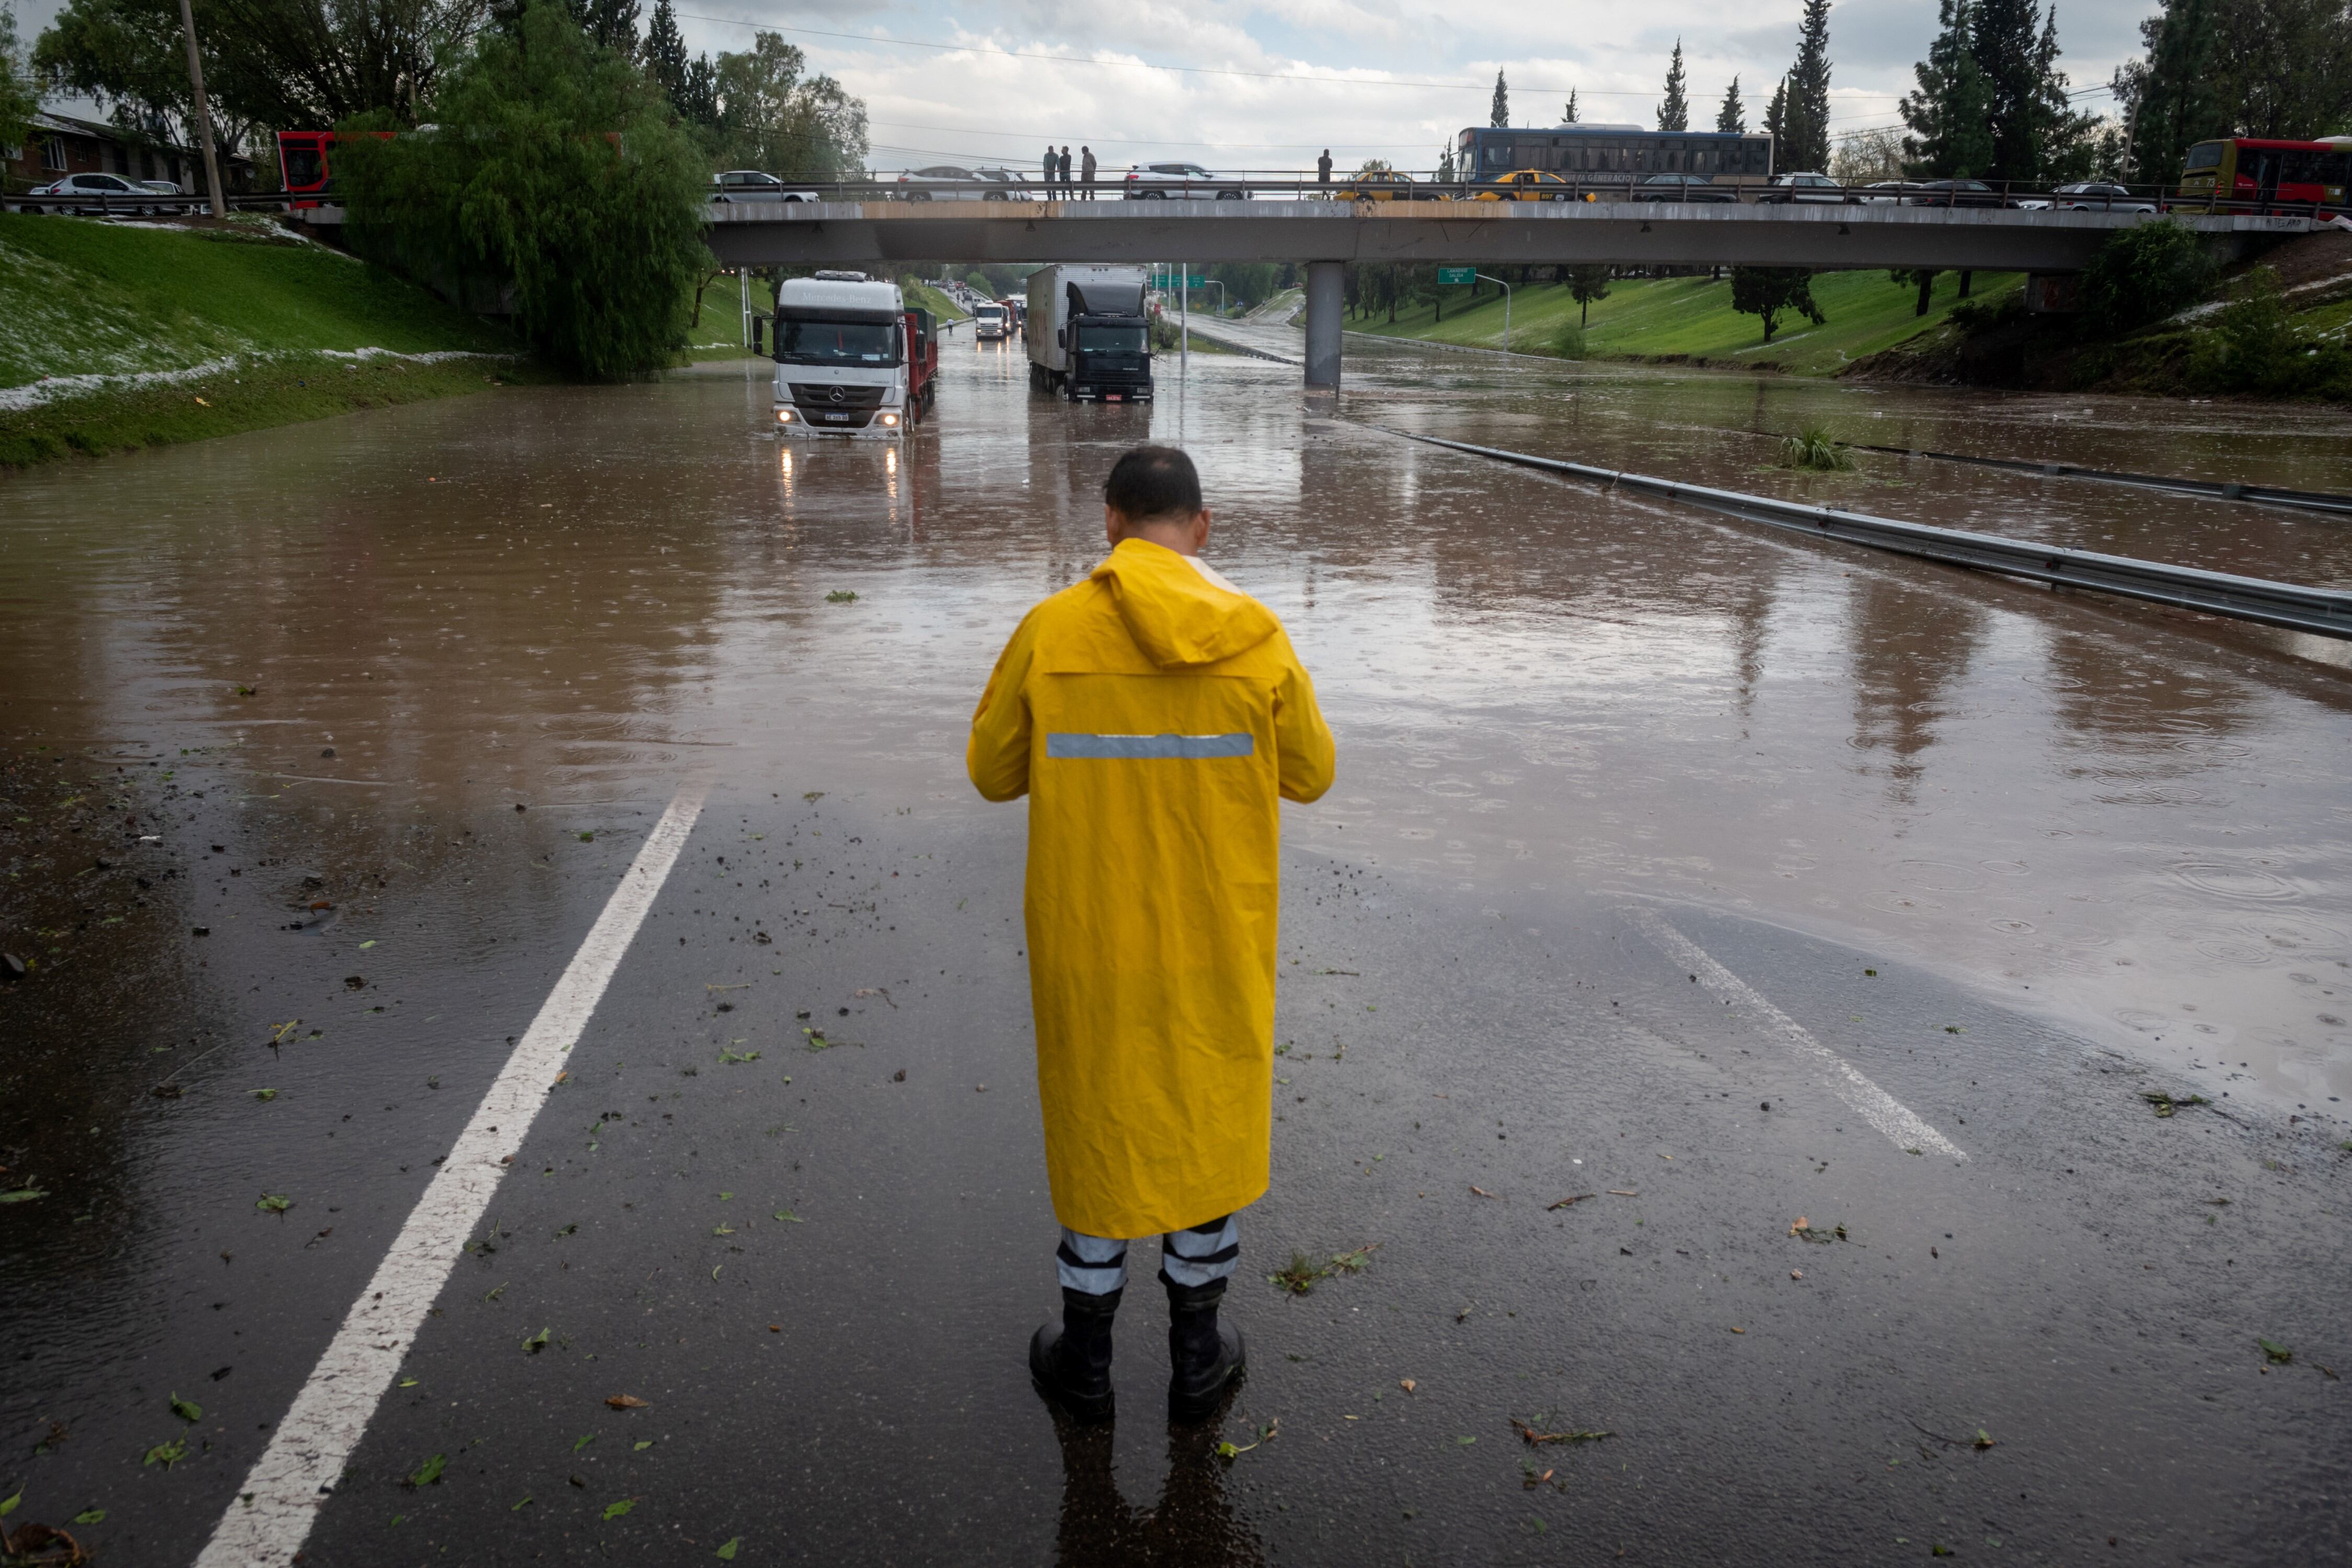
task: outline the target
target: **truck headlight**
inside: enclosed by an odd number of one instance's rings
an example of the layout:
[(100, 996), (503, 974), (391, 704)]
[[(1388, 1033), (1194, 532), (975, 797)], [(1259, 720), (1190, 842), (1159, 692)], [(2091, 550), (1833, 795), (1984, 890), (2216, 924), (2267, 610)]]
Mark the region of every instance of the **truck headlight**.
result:
[(776, 411), (777, 421), (781, 424), (790, 424), (795, 421), (795, 411), (790, 407), (779, 407)]
[(899, 422), (899, 416), (893, 412), (885, 412), (880, 416), (880, 422), (886, 426), (896, 426)]

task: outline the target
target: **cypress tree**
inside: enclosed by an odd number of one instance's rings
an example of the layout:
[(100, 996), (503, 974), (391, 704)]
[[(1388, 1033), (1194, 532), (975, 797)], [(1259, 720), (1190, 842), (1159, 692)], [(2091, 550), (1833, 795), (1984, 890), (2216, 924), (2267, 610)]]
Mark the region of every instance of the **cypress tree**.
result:
[(1572, 88), (1564, 108), (1562, 124), (1574, 124), (1579, 122), (1578, 95), (1576, 89)]
[(1965, 178), (1983, 175), (1991, 169), (1994, 156), (1988, 90), (1972, 46), (1975, 11), (1969, 0), (1941, 0), (1938, 32), (1926, 59), (1914, 66), (1917, 89), (1901, 100), (1900, 110), (1911, 133), (1905, 138), (1906, 173), (1919, 178)]
[(1745, 117), (1745, 107), (1740, 100), (1738, 79), (1736, 75), (1732, 79), (1717, 115), (1715, 128), (1719, 132), (1743, 134), (1748, 129)]
[(2178, 184), (2188, 147), (2200, 139), (2229, 132), (2232, 126), (2215, 98), (2212, 83), (2217, 25), (2218, 0), (2167, 0), (2163, 14), (2147, 24), (2150, 47), (2144, 89), (2132, 124), (2130, 153), (2135, 178), (2169, 187)]
[(1508, 94), (1504, 71), (1498, 68), (1490, 110), (1490, 128), (1507, 128), (1509, 124)]
[(1681, 42), (1678, 37), (1673, 48), (1669, 69), (1665, 78), (1664, 98), (1656, 112), (1656, 127), (1661, 132), (1686, 132), (1689, 128), (1689, 109), (1685, 90), (1685, 76)]
[(1784, 77), (1777, 85), (1764, 113), (1762, 129), (1774, 139), (1773, 166), (1776, 172), (1783, 172), (1796, 167), (1789, 160), (1786, 143), (1787, 80)]
[(1792, 169), (1825, 170), (1829, 160), (1829, 89), (1832, 64), (1827, 57), (1830, 0), (1806, 0), (1796, 60), (1790, 76), (1790, 88), (1787, 119), (1791, 142)]
[(2040, 173), (2041, 160), (2036, 30), (2040, 18), (2035, 0), (1978, 0), (1973, 7), (1971, 48), (1984, 85), (1991, 147), (1990, 163), (1977, 173), (1996, 182), (2032, 182)]
[(679, 99), (686, 83), (688, 58), (671, 0), (657, 0), (641, 53), (646, 71), (684, 113)]

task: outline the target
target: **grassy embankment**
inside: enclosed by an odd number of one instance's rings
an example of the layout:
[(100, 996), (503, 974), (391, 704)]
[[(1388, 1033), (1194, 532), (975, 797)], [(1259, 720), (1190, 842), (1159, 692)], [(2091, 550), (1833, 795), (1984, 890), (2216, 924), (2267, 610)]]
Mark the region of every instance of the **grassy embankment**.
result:
[(0, 468), (195, 439), (473, 390), (532, 373), (515, 354), (511, 336), (383, 270), (257, 222), (234, 220), (227, 226), (135, 226), (68, 217), (0, 214)]
[[(1622, 361), (1685, 360), (1728, 368), (1774, 368), (1800, 374), (1834, 374), (1853, 361), (1892, 346), (1940, 324), (1958, 300), (1958, 274), (1938, 275), (1927, 317), (1916, 315), (1916, 288), (1894, 286), (1884, 270), (1822, 273), (1812, 280), (1812, 296), (1828, 320), (1819, 327), (1799, 315), (1783, 314), (1771, 344), (1764, 343), (1759, 319), (1731, 310), (1731, 282), (1703, 278), (1613, 279), (1608, 298), (1592, 302), (1585, 332), (1585, 359)], [(1381, 317), (1349, 321), (1351, 331), (1501, 349), (1504, 313), (1500, 291), (1488, 284), (1475, 301), (1466, 287), (1444, 289), (1442, 316), (1427, 302), (1400, 312), (1393, 325)], [(1559, 328), (1578, 322), (1580, 308), (1565, 284), (1514, 286), (1511, 303), (1511, 347), (1515, 353), (1557, 355)], [(2017, 289), (2016, 274), (1977, 273), (1971, 280), (1971, 300), (1985, 301)]]

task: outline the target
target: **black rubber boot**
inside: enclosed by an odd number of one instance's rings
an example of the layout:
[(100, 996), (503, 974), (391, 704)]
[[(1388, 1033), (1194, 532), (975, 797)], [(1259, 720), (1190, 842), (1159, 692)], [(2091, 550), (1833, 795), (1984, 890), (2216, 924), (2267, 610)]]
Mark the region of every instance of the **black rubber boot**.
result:
[(1112, 1322), (1123, 1291), (1094, 1295), (1065, 1288), (1063, 1291), (1064, 1311), (1061, 1323), (1046, 1322), (1034, 1332), (1029, 1351), (1029, 1363), (1036, 1391), (1081, 1422), (1109, 1419), (1115, 1407), (1109, 1374), (1112, 1359)]
[(1240, 1383), (1245, 1363), (1245, 1345), (1240, 1331), (1233, 1324), (1220, 1322), (1217, 1312), (1227, 1286), (1223, 1279), (1200, 1287), (1179, 1286), (1162, 1275), (1171, 1307), (1170, 1346), (1171, 1352), (1170, 1414), (1177, 1421), (1196, 1421), (1214, 1413), (1229, 1390)]

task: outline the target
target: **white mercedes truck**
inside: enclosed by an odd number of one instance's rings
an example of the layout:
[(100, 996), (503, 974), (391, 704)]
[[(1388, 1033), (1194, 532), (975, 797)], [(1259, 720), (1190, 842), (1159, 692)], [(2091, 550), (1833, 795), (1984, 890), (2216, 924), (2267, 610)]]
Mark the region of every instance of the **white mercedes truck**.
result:
[(1052, 265), (1029, 274), (1027, 342), (1033, 384), (1075, 400), (1150, 401), (1153, 395), (1149, 323), (1144, 302), (1149, 278), (1142, 267), (1106, 265)]
[(908, 324), (901, 289), (897, 284), (872, 280), (861, 273), (821, 272), (813, 277), (782, 280), (777, 291), (774, 330), (774, 416), (780, 431), (790, 437), (831, 436), (888, 440), (900, 438), (918, 413), (909, 396)]

